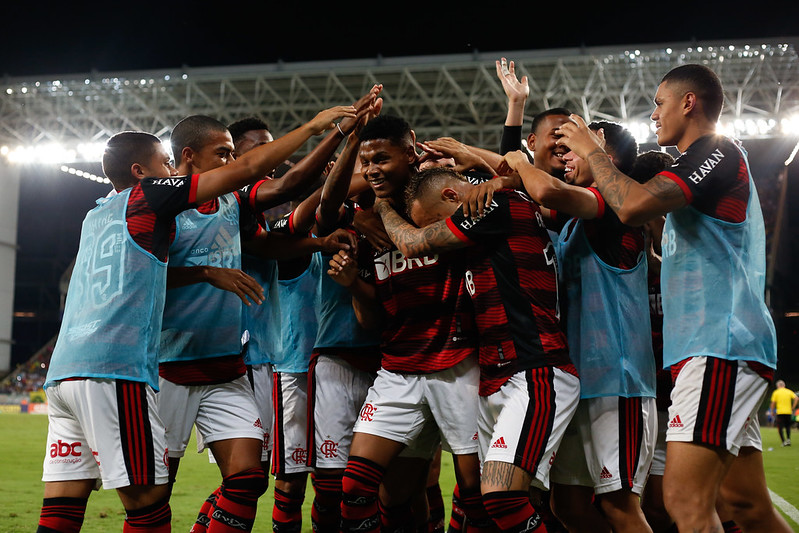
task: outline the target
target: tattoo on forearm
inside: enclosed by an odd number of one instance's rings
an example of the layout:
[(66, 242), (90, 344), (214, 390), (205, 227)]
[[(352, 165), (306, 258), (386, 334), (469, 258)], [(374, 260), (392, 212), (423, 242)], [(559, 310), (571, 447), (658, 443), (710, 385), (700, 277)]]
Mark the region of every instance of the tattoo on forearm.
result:
[[(630, 192), (631, 188), (637, 184), (633, 179), (620, 172), (613, 164), (604, 151), (599, 149), (589, 154), (588, 159), (595, 180), (605, 201), (616, 212), (621, 209)], [(656, 176), (643, 184), (643, 189), (662, 203), (670, 204), (677, 200), (685, 199), (683, 193), (679, 186), (671, 180), (662, 176)]]
[(445, 221), (440, 221), (421, 228), (413, 226), (400, 216), (393, 208), (382, 208), (380, 212), (386, 231), (392, 241), (407, 257), (418, 257), (432, 252), (442, 252), (463, 246), (462, 242), (457, 238), (447, 226)]

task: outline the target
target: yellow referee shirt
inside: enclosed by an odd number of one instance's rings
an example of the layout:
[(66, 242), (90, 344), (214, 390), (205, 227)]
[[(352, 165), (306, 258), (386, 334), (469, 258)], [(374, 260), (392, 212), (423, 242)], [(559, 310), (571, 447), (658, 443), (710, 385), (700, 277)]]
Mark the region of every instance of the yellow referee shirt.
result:
[(794, 398), (796, 398), (796, 394), (788, 388), (782, 387), (774, 391), (771, 397), (771, 402), (775, 404), (777, 415), (785, 414), (789, 415), (792, 414), (792, 403)]

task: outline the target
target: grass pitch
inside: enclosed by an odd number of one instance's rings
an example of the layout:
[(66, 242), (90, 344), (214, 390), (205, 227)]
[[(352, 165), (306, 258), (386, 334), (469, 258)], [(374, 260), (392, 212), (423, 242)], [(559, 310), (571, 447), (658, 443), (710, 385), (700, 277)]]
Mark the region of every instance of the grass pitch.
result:
[[(30, 532), (36, 529), (42, 500), (43, 484), (40, 480), (47, 430), (47, 416), (16, 414), (0, 414), (0, 448), (5, 452), (0, 458), (0, 499), (3, 503), (0, 513), (0, 531), (5, 533)], [(216, 465), (209, 463), (207, 455), (188, 452), (183, 458), (171, 501), (173, 517), (172, 528), (174, 532), (188, 532), (204, 499), (220, 484), (221, 479)], [(794, 432), (796, 444), (790, 447), (781, 447), (776, 428), (762, 428), (765, 470), (769, 489), (794, 508), (784, 514), (793, 528), (799, 532), (799, 523), (795, 522), (799, 499), (797, 480), (799, 476), (799, 431)], [(82, 531), (92, 533), (123, 530), (124, 512), (115, 491), (101, 490), (91, 494)], [(270, 480), (270, 490), (261, 498), (254, 531), (271, 532), (272, 480)], [(451, 457), (445, 453), (442, 457), (442, 472), (440, 482), (447, 510), (454, 481)], [(310, 505), (312, 498), (312, 490), (309, 484), (303, 509), (303, 532), (310, 532)], [(197, 449), (192, 441), (187, 450)]]

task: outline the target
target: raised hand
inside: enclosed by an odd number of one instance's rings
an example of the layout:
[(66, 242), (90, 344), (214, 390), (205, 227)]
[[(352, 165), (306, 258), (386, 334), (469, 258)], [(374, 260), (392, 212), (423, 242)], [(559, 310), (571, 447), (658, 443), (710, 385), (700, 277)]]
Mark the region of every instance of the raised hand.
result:
[(334, 128), (337, 120), (348, 117), (354, 119), (358, 116), (355, 106), (336, 106), (319, 112), (307, 125), (315, 135), (320, 134), (327, 130)]
[(527, 76), (523, 76), (520, 81), (516, 76), (515, 65), (513, 61), (508, 62), (504, 57), (500, 60), (496, 61), (496, 67), (497, 75), (510, 102), (518, 103), (519, 102), (525, 102), (529, 94), (529, 84)]
[(324, 237), (320, 238), (320, 240), (322, 247), (321, 251), (328, 254), (334, 254), (341, 251), (354, 251), (357, 247), (357, 241), (355, 235), (351, 232), (341, 228)]
[(344, 117), (339, 124), (343, 134), (347, 135), (357, 128), (355, 126), (361, 125), (367, 121), (367, 117), (374, 114), (375, 107), (377, 106), (377, 113), (379, 113), (379, 108), (382, 107), (382, 99), (379, 99), (378, 97), (383, 88), (382, 84), (375, 84), (370, 90), (357, 101), (353, 105), (356, 111), (356, 117)]
[(555, 142), (559, 145), (565, 145), (579, 157), (585, 159), (593, 152), (598, 149), (602, 150), (604, 146), (604, 135), (602, 131), (597, 134), (590, 130), (583, 118), (575, 114), (571, 114), (570, 120), (561, 125), (557, 132), (561, 137)]

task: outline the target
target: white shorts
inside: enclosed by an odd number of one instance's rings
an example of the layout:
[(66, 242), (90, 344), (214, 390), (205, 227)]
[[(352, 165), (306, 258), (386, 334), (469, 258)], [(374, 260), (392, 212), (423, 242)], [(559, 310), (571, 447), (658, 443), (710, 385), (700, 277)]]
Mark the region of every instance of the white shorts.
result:
[(308, 395), (310, 420), (308, 422), (308, 465), (315, 468), (337, 469), (346, 467), (353, 434), (353, 427), (375, 376), (367, 372), (357, 369), (339, 357), (319, 354), (311, 363), (309, 370), (309, 387)]
[(251, 438), (263, 441), (264, 428), (258, 413), (253, 392), (246, 375), (222, 384), (188, 386), (178, 385), (162, 378), (159, 382), (159, 412), (166, 428), (166, 434), (170, 457), (182, 457), (185, 453), (191, 434), (192, 425), (196, 425), (197, 431), (198, 452), (202, 452), (208, 444), (221, 440), (236, 438)]
[(762, 446), (757, 414), (768, 387), (768, 382), (756, 372), (744, 361), (730, 361), (713, 357), (694, 357), (686, 362), (680, 370), (671, 394), (672, 403), (669, 409), (667, 441), (692, 442), (722, 448), (734, 455), (743, 447), (751, 447), (761, 450)]
[(168, 461), (164, 427), (158, 413), (156, 392), (146, 383), (100, 379), (85, 379), (55, 383), (47, 388), (48, 408), (48, 433), (42, 480), (46, 482), (99, 479), (107, 490), (136, 485), (158, 485), (168, 483)]
[(275, 412), (273, 438), (272, 473), (276, 475), (308, 472), (312, 470), (307, 465), (307, 447), (308, 443), (307, 430), (308, 406), (307, 394), (308, 378), (308, 373), (290, 373), (274, 372), (273, 404)]
[[(273, 371), (270, 364), (261, 364), (248, 367), (248, 376), (254, 395), (259, 416), (264, 432), (261, 456), (261, 463), (271, 461), (272, 440), (271, 436), (274, 423), (274, 412), (272, 404), (273, 376)], [(196, 440), (199, 454), (206, 447), (201, 434), (197, 431)], [(216, 463), (212, 451), (208, 449), (209, 462)]]
[(412, 447), (413, 441), (420, 435), (428, 420), (433, 420), (439, 429), (443, 446), (457, 456), (478, 452), (477, 428), (479, 368), (474, 358), (468, 358), (452, 368), (429, 374), (400, 374), (380, 369), (366, 399), (354, 428), (354, 432), (361, 432), (386, 438)]
[(513, 464), (533, 475), (533, 485), (545, 490), (549, 488), (549, 475), (551, 466), (565, 431), (573, 416), (579, 402), (580, 388), (579, 378), (560, 369), (552, 367), (545, 367), (520, 372), (514, 375), (496, 393), (479, 398), (479, 438), (481, 462), (496, 461)]
[(555, 483), (593, 487), (596, 494), (613, 492), (623, 489), (628, 489), (637, 494), (641, 494), (650, 468), (657, 434), (657, 412), (654, 398), (625, 398), (614, 396), (581, 400), (571, 424), (574, 428), (567, 431), (553, 466), (551, 477)]
[(666, 449), (666, 438), (667, 428), (669, 420), (667, 411), (657, 411), (658, 424), (657, 431), (657, 436), (653, 458), (650, 468), (649, 475), (663, 476), (665, 471)]

